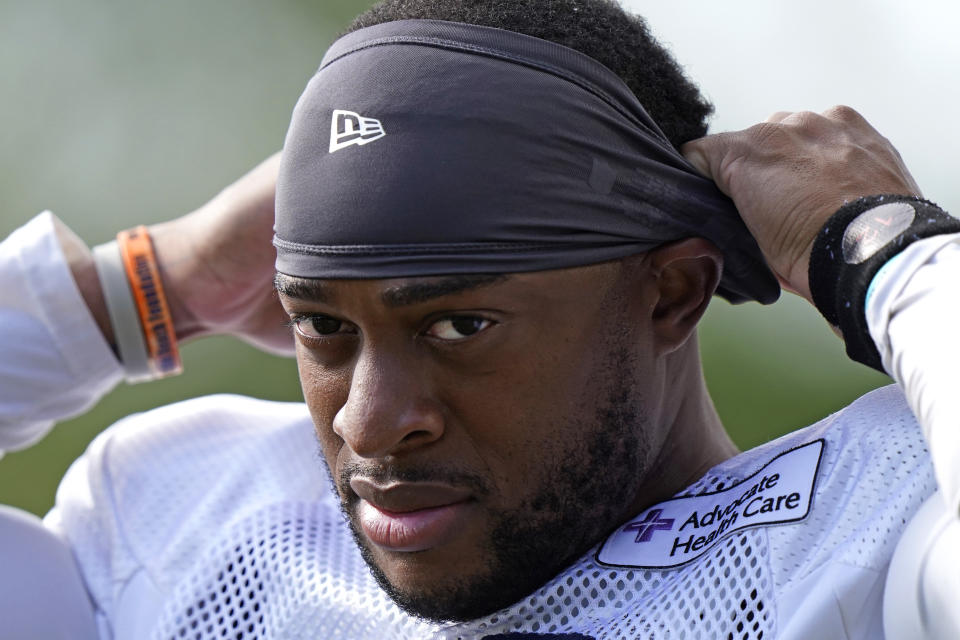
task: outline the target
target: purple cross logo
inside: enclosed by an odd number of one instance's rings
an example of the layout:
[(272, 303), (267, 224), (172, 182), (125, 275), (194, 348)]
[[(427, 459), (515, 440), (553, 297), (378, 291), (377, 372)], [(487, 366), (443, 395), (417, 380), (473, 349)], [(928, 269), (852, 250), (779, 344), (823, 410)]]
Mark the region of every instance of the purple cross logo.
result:
[(635, 543), (648, 542), (652, 537), (654, 532), (658, 530), (672, 530), (674, 519), (666, 518), (660, 519), (663, 509), (654, 509), (648, 514), (644, 520), (631, 523), (624, 527), (624, 531), (637, 530), (637, 534), (635, 539)]

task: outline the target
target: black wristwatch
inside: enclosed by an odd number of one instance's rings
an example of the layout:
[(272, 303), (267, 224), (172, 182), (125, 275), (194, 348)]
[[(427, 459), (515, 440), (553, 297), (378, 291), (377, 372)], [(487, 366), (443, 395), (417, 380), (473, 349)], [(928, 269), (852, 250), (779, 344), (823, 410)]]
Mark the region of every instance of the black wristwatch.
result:
[(824, 225), (814, 242), (809, 267), (809, 282), (814, 304), (827, 320), (841, 330), (848, 355), (853, 359), (883, 372), (880, 355), (869, 333), (865, 311), (866, 295), (874, 276), (886, 262), (917, 240), (941, 234), (960, 232), (960, 221), (939, 208), (936, 204), (918, 197), (898, 195), (873, 195), (845, 204)]

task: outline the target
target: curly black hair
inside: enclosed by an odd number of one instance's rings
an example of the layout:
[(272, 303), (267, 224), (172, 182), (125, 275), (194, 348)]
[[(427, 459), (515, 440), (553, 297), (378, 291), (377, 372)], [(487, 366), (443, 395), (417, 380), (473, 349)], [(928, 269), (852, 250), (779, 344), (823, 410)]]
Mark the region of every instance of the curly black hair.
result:
[(706, 134), (708, 118), (714, 109), (689, 79), (669, 52), (655, 40), (642, 17), (626, 12), (615, 0), (382, 0), (354, 20), (346, 32), (381, 23), (406, 19), (437, 19), (500, 28), (555, 42), (584, 53), (605, 65), (620, 77), (634, 93), (674, 146)]

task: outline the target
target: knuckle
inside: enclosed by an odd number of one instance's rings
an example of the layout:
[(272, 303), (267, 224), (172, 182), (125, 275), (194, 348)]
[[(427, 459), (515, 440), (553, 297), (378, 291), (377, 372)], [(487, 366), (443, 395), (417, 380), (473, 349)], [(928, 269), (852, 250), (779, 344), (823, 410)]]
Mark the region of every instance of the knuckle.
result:
[(782, 128), (781, 124), (774, 122), (765, 122), (754, 125), (746, 130), (747, 136), (750, 140), (763, 139), (771, 135), (777, 135)]
[(746, 130), (746, 136), (745, 143), (747, 148), (766, 148), (777, 147), (787, 142), (790, 138), (790, 134), (786, 125), (780, 122), (764, 122), (753, 126)]
[(813, 128), (821, 124), (823, 118), (820, 114), (807, 110), (794, 113), (784, 121), (784, 124), (794, 126), (801, 129), (808, 129)]
[(790, 116), (793, 113), (789, 111), (777, 111), (769, 116), (765, 121), (769, 123), (777, 123)]
[(786, 143), (794, 139), (797, 134), (803, 135), (809, 132), (817, 132), (822, 129), (825, 118), (819, 114), (809, 111), (799, 111), (795, 112), (782, 112), (773, 116), (766, 122), (756, 125), (752, 128), (755, 139), (766, 145)]
[(845, 105), (835, 105), (823, 112), (823, 117), (833, 120), (837, 120), (843, 122), (858, 122), (864, 119), (862, 117), (856, 110), (849, 106)]

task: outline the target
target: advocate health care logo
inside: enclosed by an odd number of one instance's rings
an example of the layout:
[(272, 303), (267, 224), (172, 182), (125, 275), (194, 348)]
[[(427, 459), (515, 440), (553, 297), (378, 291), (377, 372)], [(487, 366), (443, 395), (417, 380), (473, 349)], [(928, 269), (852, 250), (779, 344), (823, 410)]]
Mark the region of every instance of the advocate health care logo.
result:
[(779, 454), (748, 478), (728, 488), (712, 493), (672, 499), (651, 507), (620, 528), (603, 543), (596, 556), (598, 563), (614, 566), (661, 569), (676, 567), (698, 558), (722, 538), (736, 531), (749, 527), (797, 522), (808, 515), (825, 440), (820, 439)]

